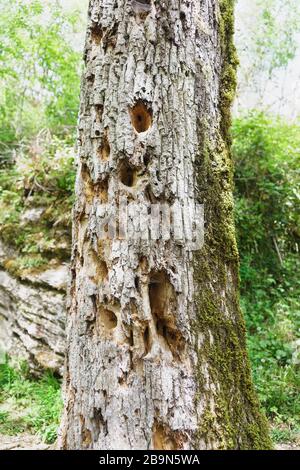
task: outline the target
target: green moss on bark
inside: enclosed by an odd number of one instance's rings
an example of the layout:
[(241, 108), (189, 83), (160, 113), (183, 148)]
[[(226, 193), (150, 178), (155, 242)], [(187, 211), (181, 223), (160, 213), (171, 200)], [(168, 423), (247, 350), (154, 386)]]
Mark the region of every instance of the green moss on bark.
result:
[[(215, 142), (209, 142), (208, 131), (198, 129), (203, 135), (201, 147), (199, 151), (200, 157), (195, 169), (197, 177), (198, 200), (204, 203), (205, 217), (205, 239), (204, 248), (194, 256), (194, 274), (196, 290), (195, 297), (197, 316), (194, 327), (195, 337), (201, 337), (201, 346), (197, 348), (198, 360), (198, 369), (199, 397), (208, 403), (203, 415), (196, 438), (206, 442), (208, 448), (231, 449), (268, 449), (272, 447), (268, 432), (268, 425), (260, 410), (258, 401), (253, 387), (249, 362), (246, 350), (245, 326), (239, 303), (238, 253), (235, 234), (233, 211), (233, 166), (230, 148), (231, 142), (230, 134), (231, 116), (230, 110), (236, 87), (236, 67), (238, 62), (233, 42), (234, 19), (233, 14), (233, 0), (220, 0), (219, 34), (222, 62), (221, 83), (219, 97), (220, 126)], [(208, 368), (209, 386), (202, 369), (203, 363), (207, 363)]]

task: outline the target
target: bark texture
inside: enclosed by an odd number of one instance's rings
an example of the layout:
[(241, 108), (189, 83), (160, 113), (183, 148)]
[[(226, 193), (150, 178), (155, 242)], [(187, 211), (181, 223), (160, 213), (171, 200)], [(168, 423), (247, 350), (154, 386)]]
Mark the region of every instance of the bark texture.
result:
[[(173, 449), (266, 448), (270, 446), (267, 430), (253, 390), (246, 351), (244, 324), (238, 302), (238, 256), (233, 225), (232, 166), (229, 149), (230, 106), (234, 92), (236, 59), (232, 42), (233, 28), (233, 0), (166, 0), (162, 1), (134, 0), (90, 0), (85, 57), (86, 68), (83, 80), (79, 129), (79, 154), (74, 222), (71, 292), (67, 329), (68, 340), (65, 379), (65, 405), (59, 447), (67, 449)], [(147, 216), (151, 203), (171, 204), (186, 199), (205, 204), (205, 245), (196, 253), (185, 242), (186, 236), (198, 222), (185, 213), (180, 221), (178, 213), (174, 230), (182, 231), (182, 237), (165, 237), (161, 230), (155, 239), (148, 237), (151, 225)], [(130, 237), (103, 238), (103, 222), (108, 214), (118, 216), (120, 195), (143, 204), (146, 213), (140, 214), (129, 208)]]

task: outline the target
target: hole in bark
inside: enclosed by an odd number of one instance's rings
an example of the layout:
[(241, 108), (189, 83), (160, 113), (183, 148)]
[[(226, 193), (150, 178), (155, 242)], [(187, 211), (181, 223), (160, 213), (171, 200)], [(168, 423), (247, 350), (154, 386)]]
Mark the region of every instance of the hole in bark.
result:
[(108, 270), (107, 265), (105, 261), (101, 260), (99, 264), (98, 270), (99, 268), (99, 274), (103, 280), (104, 279), (107, 278), (108, 274)]
[(152, 272), (150, 276), (149, 289), (149, 296), (150, 306), (156, 328), (157, 333), (161, 340), (163, 345), (169, 348), (173, 355), (176, 356), (183, 350), (185, 342), (181, 332), (177, 328), (175, 320), (176, 316), (176, 297), (174, 289), (165, 272), (161, 271), (156, 272)]
[(109, 159), (110, 153), (110, 147), (107, 135), (106, 134), (103, 138), (103, 140), (102, 144), (99, 148), (98, 150), (98, 154), (101, 160), (107, 161)]
[(141, 256), (143, 257), (140, 257), (139, 262), (140, 267), (142, 271), (142, 272), (146, 272), (148, 269), (148, 261), (146, 257), (145, 256)]
[(150, 161), (150, 156), (149, 154), (145, 154), (144, 158), (143, 159), (144, 166), (148, 167), (147, 166), (149, 165)]
[(117, 318), (114, 312), (111, 311), (104, 308), (103, 307), (100, 311), (100, 321), (101, 325), (104, 329), (109, 331), (117, 327)]
[(156, 423), (154, 426), (152, 438), (152, 443), (154, 451), (155, 450), (175, 450), (179, 448), (181, 448), (180, 447), (176, 445), (176, 440), (171, 435), (171, 431), (166, 427), (161, 424)]
[(82, 440), (83, 446), (84, 448), (88, 448), (91, 445), (92, 441), (92, 435), (90, 430), (86, 429), (84, 429), (82, 433)]
[(101, 429), (101, 427), (103, 427), (105, 431), (106, 422), (103, 417), (101, 409), (94, 408), (93, 415), (93, 422), (94, 438), (94, 442), (96, 442), (98, 440)]
[(99, 124), (101, 122), (103, 113), (103, 106), (99, 104), (97, 105), (95, 105), (96, 120)]
[(96, 284), (103, 282), (108, 276), (108, 268), (106, 262), (103, 260), (98, 260), (97, 258), (96, 265), (97, 263), (96, 274), (96, 278), (95, 280)]
[[(87, 165), (83, 163), (81, 170), (81, 174), (83, 182), (84, 189), (84, 193), (87, 201), (90, 204), (93, 200), (99, 190), (99, 185), (95, 184), (94, 183), (91, 176), (90, 171)], [(102, 190), (103, 192), (107, 194), (108, 184), (106, 181), (106, 185), (104, 182), (104, 187), (102, 183), (101, 182)]]
[(180, 19), (181, 21), (185, 21), (186, 17), (185, 13), (182, 11), (180, 13)]
[(174, 295), (173, 288), (168, 279), (167, 275), (162, 271), (154, 272), (150, 273), (149, 293), (150, 305), (152, 313), (159, 318), (163, 318), (167, 312), (169, 302)]
[(97, 312), (97, 298), (95, 294), (93, 294), (92, 296), (91, 294), (91, 299), (93, 307), (94, 314), (98, 313)]
[(128, 187), (131, 187), (135, 185), (137, 177), (136, 175), (136, 171), (132, 168), (130, 166), (127, 162), (123, 161), (120, 167), (119, 172), (120, 182), (121, 180), (122, 184)]
[(159, 334), (165, 338), (167, 337), (167, 328), (165, 322), (161, 319), (157, 319), (156, 322), (156, 329), (158, 333)]
[(95, 192), (97, 196), (101, 203), (107, 203), (108, 201), (108, 178), (100, 183), (95, 187)]
[(144, 132), (148, 130), (152, 123), (152, 113), (148, 108), (142, 101), (138, 101), (133, 108), (131, 108), (130, 112), (132, 125), (137, 132), (140, 133)]
[(134, 284), (135, 282), (135, 287), (138, 291), (139, 289), (139, 279), (137, 275), (135, 278)]
[(99, 45), (102, 39), (103, 33), (101, 28), (100, 25), (96, 24), (95, 23), (91, 29), (91, 37), (93, 42), (97, 45)]
[(133, 330), (131, 328), (129, 338), (129, 345), (132, 347), (134, 344)]
[(89, 84), (93, 85), (95, 80), (95, 75), (93, 74), (89, 74), (86, 78), (86, 79)]
[(122, 385), (126, 384), (127, 376), (127, 375), (125, 372), (124, 375), (121, 375), (123, 376), (118, 378), (118, 382), (121, 386)]
[(147, 325), (144, 331), (143, 336), (145, 350), (145, 354), (148, 354), (151, 348), (150, 339), (150, 331), (148, 326)]

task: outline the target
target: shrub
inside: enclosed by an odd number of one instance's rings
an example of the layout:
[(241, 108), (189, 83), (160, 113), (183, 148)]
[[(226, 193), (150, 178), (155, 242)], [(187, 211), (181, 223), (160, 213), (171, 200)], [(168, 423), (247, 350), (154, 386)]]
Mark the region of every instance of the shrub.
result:
[(300, 194), (300, 126), (296, 124), (289, 124), (280, 119), (260, 113), (251, 114), (236, 120), (233, 127), (234, 142), (233, 149), (236, 166), (235, 184), (236, 188), (236, 224), (241, 262), (240, 263), (242, 306), (246, 319), (248, 335), (248, 343), (253, 370), (254, 379), (263, 407), (275, 426), (273, 434), (275, 439), (294, 438), (300, 433), (299, 363), (297, 357), (299, 345), (300, 317), (300, 282), (298, 276), (300, 264), (299, 258), (300, 218), (298, 209)]

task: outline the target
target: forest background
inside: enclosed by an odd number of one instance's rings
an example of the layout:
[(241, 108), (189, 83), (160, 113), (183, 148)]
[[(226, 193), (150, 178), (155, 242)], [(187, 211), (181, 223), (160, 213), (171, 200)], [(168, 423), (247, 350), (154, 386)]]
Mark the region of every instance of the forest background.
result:
[[(294, 0), (238, 0), (236, 7), (236, 42), (239, 58), (237, 97), (234, 105), (232, 132), (235, 167), (235, 208), (237, 233), (240, 255), (241, 303), (246, 320), (248, 344), (255, 385), (263, 408), (270, 422), (273, 441), (300, 443), (300, 295), (299, 264), (300, 220), (299, 206), (300, 192), (300, 85), (300, 5)], [(86, 22), (87, 0), (9, 0), (0, 0), (0, 238), (19, 254), (3, 267), (14, 275), (41, 269), (49, 264), (67, 262), (70, 256), (71, 220), (76, 153), (76, 126), (79, 103), (80, 78), (83, 66), (82, 53)], [(60, 381), (48, 371), (39, 380), (32, 377), (25, 363), (13, 364), (10, 357), (0, 365), (0, 433), (17, 435), (26, 431), (39, 434), (45, 442), (55, 442), (61, 409)], [(23, 211), (42, 206), (48, 207), (37, 224), (22, 220)], [(21, 408), (27, 412), (16, 413)]]

